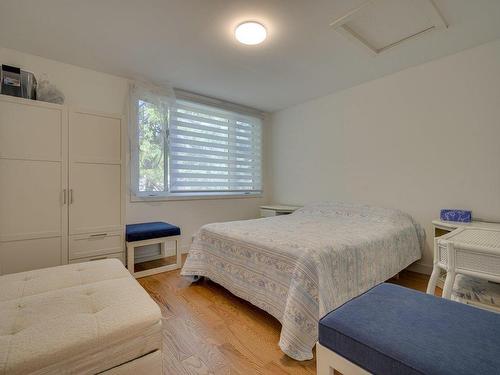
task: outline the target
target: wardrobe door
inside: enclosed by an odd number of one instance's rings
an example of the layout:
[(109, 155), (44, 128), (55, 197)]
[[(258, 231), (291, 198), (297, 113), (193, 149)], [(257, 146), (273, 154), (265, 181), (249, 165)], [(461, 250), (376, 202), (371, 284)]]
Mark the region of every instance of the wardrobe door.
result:
[(68, 262), (67, 239), (67, 114), (62, 106), (40, 103), (28, 100), (0, 96), (0, 273), (4, 274), (64, 264)]
[(104, 232), (121, 230), (121, 165), (80, 163), (75, 163), (70, 171), (70, 235), (97, 232)]
[(121, 231), (123, 227), (122, 156), (122, 122), (120, 117), (116, 116), (74, 111), (70, 113), (69, 128), (69, 157), (70, 161), (69, 178), (69, 200), (70, 204), (69, 219), (70, 235), (76, 235), (90, 233), (100, 233), (104, 234), (114, 231)]

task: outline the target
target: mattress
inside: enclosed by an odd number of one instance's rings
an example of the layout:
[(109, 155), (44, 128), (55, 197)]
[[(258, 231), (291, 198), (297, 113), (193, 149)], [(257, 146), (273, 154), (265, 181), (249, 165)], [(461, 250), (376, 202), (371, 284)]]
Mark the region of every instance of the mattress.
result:
[(157, 305), (117, 259), (109, 259), (100, 261), (74, 264), (8, 275), (0, 276), (0, 374), (93, 373), (104, 371), (152, 352), (161, 348), (161, 314)]
[(269, 313), (283, 323), (279, 345), (283, 352), (296, 360), (305, 360), (313, 358), (312, 351), (318, 337), (318, 321), (320, 317), (351, 299), (393, 276), (421, 257), (421, 251), (424, 240), (423, 232), (410, 216), (397, 210), (350, 204), (322, 202), (305, 206), (290, 215), (259, 219), (206, 225), (196, 235), (181, 274), (194, 280), (201, 276), (207, 277), (237, 295)]

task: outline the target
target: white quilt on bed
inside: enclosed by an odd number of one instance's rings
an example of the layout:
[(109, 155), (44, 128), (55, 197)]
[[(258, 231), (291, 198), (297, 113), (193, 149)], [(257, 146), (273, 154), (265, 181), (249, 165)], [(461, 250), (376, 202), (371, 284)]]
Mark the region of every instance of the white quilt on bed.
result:
[(318, 319), (328, 312), (379, 283), (388, 279), (421, 257), (422, 231), (409, 215), (397, 210), (338, 203), (317, 203), (305, 207), (290, 215), (262, 219), (210, 224), (203, 227), (196, 236), (181, 274), (185, 276), (205, 276), (242, 298), (271, 314), (281, 322), (282, 328), (279, 344), (284, 353), (297, 360), (305, 360), (313, 358), (312, 350), (318, 338)]

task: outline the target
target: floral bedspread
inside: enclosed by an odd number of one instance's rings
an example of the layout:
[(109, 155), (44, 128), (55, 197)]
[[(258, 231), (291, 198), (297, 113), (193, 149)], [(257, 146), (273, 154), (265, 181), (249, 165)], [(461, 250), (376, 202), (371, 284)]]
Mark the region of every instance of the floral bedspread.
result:
[(351, 299), (393, 276), (421, 257), (421, 244), (425, 241), (423, 232), (410, 216), (397, 210), (341, 203), (328, 203), (310, 204), (292, 214), (260, 219), (210, 224), (202, 227), (195, 238), (180, 275), (193, 278), (204, 276), (221, 285), (233, 293), (269, 313), (281, 322), (282, 327), (279, 345), (283, 352), (297, 360), (313, 359), (312, 350), (317, 340), (319, 318)]

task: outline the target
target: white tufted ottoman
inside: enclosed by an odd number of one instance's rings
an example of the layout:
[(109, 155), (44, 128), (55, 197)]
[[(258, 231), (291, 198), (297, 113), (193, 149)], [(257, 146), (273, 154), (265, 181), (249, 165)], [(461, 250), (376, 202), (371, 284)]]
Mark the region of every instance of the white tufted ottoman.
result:
[(0, 276), (0, 374), (43, 374), (50, 373), (93, 374), (109, 370), (110, 374), (161, 374), (161, 312), (156, 304), (123, 266), (118, 259), (98, 261), (68, 265), (8, 275)]

